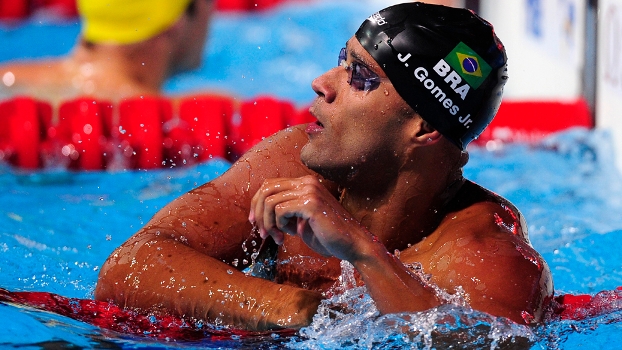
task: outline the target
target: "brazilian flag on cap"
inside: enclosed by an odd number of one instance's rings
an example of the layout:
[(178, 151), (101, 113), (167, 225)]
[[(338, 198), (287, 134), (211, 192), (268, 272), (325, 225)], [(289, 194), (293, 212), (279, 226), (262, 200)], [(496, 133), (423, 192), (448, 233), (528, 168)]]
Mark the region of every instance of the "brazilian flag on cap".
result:
[(477, 89), (489, 75), (492, 69), (489, 64), (476, 53), (468, 46), (461, 41), (445, 58), (445, 60), (472, 88)]

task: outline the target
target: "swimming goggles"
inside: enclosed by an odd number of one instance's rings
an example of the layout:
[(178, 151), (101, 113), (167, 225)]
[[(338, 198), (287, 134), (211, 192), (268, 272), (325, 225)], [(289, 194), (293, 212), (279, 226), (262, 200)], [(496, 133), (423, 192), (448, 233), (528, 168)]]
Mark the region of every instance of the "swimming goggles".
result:
[(348, 84), (357, 90), (366, 92), (374, 90), (378, 88), (383, 78), (380, 77), (368, 67), (361, 63), (357, 62), (353, 62), (348, 65), (347, 63), (347, 51), (345, 47), (340, 50), (338, 61), (338, 66), (344, 67), (348, 73)]

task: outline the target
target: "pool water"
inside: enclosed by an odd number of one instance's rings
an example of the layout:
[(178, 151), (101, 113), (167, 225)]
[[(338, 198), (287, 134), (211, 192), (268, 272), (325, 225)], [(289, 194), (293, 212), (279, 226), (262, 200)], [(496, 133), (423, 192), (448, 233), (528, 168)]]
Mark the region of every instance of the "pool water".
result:
[[(91, 298), (99, 268), (110, 252), (146, 222), (152, 214), (175, 197), (221, 174), (230, 165), (222, 160), (191, 167), (144, 172), (90, 173), (51, 172), (22, 173), (6, 166), (0, 167), (0, 183), (4, 189), (0, 196), (0, 286), (9, 290), (54, 292), (67, 297)], [(482, 148), (471, 147), (471, 159), (465, 170), (466, 176), (508, 198), (520, 208), (527, 219), (533, 245), (544, 255), (553, 273), (557, 293), (592, 294), (622, 285), (621, 254), (616, 244), (622, 233), (622, 220), (618, 214), (622, 208), (619, 175), (611, 165), (610, 142), (604, 132), (572, 129), (533, 145), (513, 144), (491, 151)], [(538, 341), (532, 348), (599, 348), (620, 337), (622, 313), (617, 311), (582, 322), (555, 322), (533, 332), (487, 316), (458, 309), (440, 310), (407, 320), (394, 316), (376, 317), (374, 307), (369, 298), (344, 297), (355, 312), (336, 316), (327, 308), (322, 311), (311, 326), (296, 337), (287, 340), (271, 339), (257, 345), (257, 339), (201, 344), (209, 347), (280, 346), (303, 349), (309, 348), (336, 349), (350, 344), (351, 348), (367, 348), (369, 344), (402, 344), (407, 337), (401, 327), (430, 330), (429, 320), (447, 316), (465, 318), (461, 322), (468, 325), (485, 322), (501, 335), (524, 335)], [(199, 344), (184, 342), (165, 342), (119, 334), (44, 312), (0, 304), (0, 344), (15, 346), (61, 340), (78, 346), (93, 347), (109, 343), (128, 348), (153, 347), (193, 347)], [(474, 339), (487, 337), (490, 331), (474, 333)], [(457, 325), (446, 325), (451, 330)]]
[[(185, 168), (160, 170), (76, 173), (59, 170), (24, 172), (0, 164), (0, 288), (18, 291), (44, 291), (77, 298), (92, 298), (99, 268), (111, 251), (124, 241), (170, 200), (226, 171), (228, 162), (216, 161)], [(465, 169), (466, 177), (506, 197), (519, 207), (528, 223), (532, 244), (540, 251), (551, 267), (557, 293), (592, 294), (622, 286), (622, 253), (617, 247), (622, 234), (622, 178), (614, 166), (611, 140), (606, 131), (573, 129), (532, 144), (491, 144), (487, 147), (470, 147), (471, 160)], [(0, 347), (21, 348), (237, 348), (260, 349), (290, 348), (299, 349), (425, 348), (442, 347), (441, 340), (431, 340), (431, 331), (462, 334), (463, 344), (453, 343), (454, 348), (489, 348), (502, 343), (504, 339), (532, 339), (532, 349), (595, 349), (610, 348), (622, 339), (622, 306), (604, 315), (582, 321), (556, 321), (534, 330), (462, 308), (449, 306), (413, 315), (392, 315), (378, 317), (374, 306), (362, 289), (352, 289), (332, 302), (350, 305), (351, 313), (337, 313), (327, 305), (323, 306), (311, 326), (292, 337), (210, 340), (201, 342), (162, 340), (116, 333), (53, 314), (0, 303)], [(269, 93), (303, 105), (314, 97), (309, 85), (312, 78), (336, 64), (338, 50), (368, 14), (361, 2), (344, 2), (335, 3), (319, 2), (304, 6), (287, 6), (261, 14), (223, 16), (215, 19), (203, 68), (170, 80), (165, 89), (171, 93), (184, 93), (201, 89), (221, 89), (247, 98)], [(1, 60), (62, 54), (70, 48), (79, 30), (77, 24), (39, 23), (35, 22), (1, 30)], [(60, 48), (37, 43), (42, 33), (56, 35)], [(16, 54), (23, 46), (24, 54)]]

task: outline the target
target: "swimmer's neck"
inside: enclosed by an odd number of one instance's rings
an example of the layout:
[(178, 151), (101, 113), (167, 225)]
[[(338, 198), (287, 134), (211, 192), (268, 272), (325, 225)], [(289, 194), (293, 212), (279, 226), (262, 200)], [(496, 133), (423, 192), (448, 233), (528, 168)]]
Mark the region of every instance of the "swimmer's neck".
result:
[(405, 175), (398, 178), (390, 189), (383, 195), (370, 196), (370, 194), (343, 188), (341, 195), (341, 202), (344, 207), (385, 245), (389, 251), (406, 249), (410, 245), (417, 243), (430, 234), (436, 229), (443, 215), (445, 206), (454, 198), (466, 180), (460, 169), (445, 176), (429, 176), (423, 181), (422, 177)]
[(168, 75), (169, 69), (168, 54), (165, 50), (157, 41), (149, 42), (150, 46), (146, 49), (147, 42), (139, 44), (127, 45), (116, 45), (92, 44), (81, 41), (67, 60), (74, 64), (78, 69), (77, 74), (90, 74), (94, 79), (103, 81), (108, 80), (122, 79), (137, 90), (142, 90), (148, 92), (160, 91)]

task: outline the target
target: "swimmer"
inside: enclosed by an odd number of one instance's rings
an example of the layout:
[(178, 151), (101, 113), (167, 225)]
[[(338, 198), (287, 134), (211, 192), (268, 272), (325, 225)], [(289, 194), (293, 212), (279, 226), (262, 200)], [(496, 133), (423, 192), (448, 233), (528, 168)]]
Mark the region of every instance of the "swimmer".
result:
[[(447, 302), (434, 288), (461, 296), (472, 308), (522, 324), (535, 324), (542, 321), (546, 306), (553, 295), (552, 277), (546, 262), (530, 244), (523, 215), (509, 201), (464, 178), (462, 169), (468, 160), (467, 146), (490, 123), (500, 104), (507, 75), (505, 50), (489, 24), (468, 10), (421, 3), (407, 3), (389, 7), (368, 17), (339, 53), (337, 66), (314, 80), (311, 86), (317, 95), (310, 109), (317, 121), (308, 125), (289, 128), (267, 138), (240, 158), (226, 173), (167, 204), (141, 230), (113, 252), (101, 269), (94, 298), (147, 310), (163, 310), (216, 323), (254, 330), (307, 327), (322, 300), (337, 291), (341, 260), (350, 262), (381, 314), (427, 310)], [(268, 271), (261, 278), (244, 269)], [(411, 269), (417, 266), (429, 280)]]
[(56, 104), (62, 101), (78, 97), (89, 96), (114, 102), (124, 97), (149, 94), (159, 94), (164, 81), (173, 74), (198, 67), (201, 62), (204, 45), (214, 4), (214, 0), (179, 0), (175, 1), (161, 0), (78, 0), (77, 6), (82, 23), (82, 31), (77, 43), (68, 56), (59, 59), (15, 62), (0, 66), (0, 98), (8, 98), (19, 95), (26, 95)]

